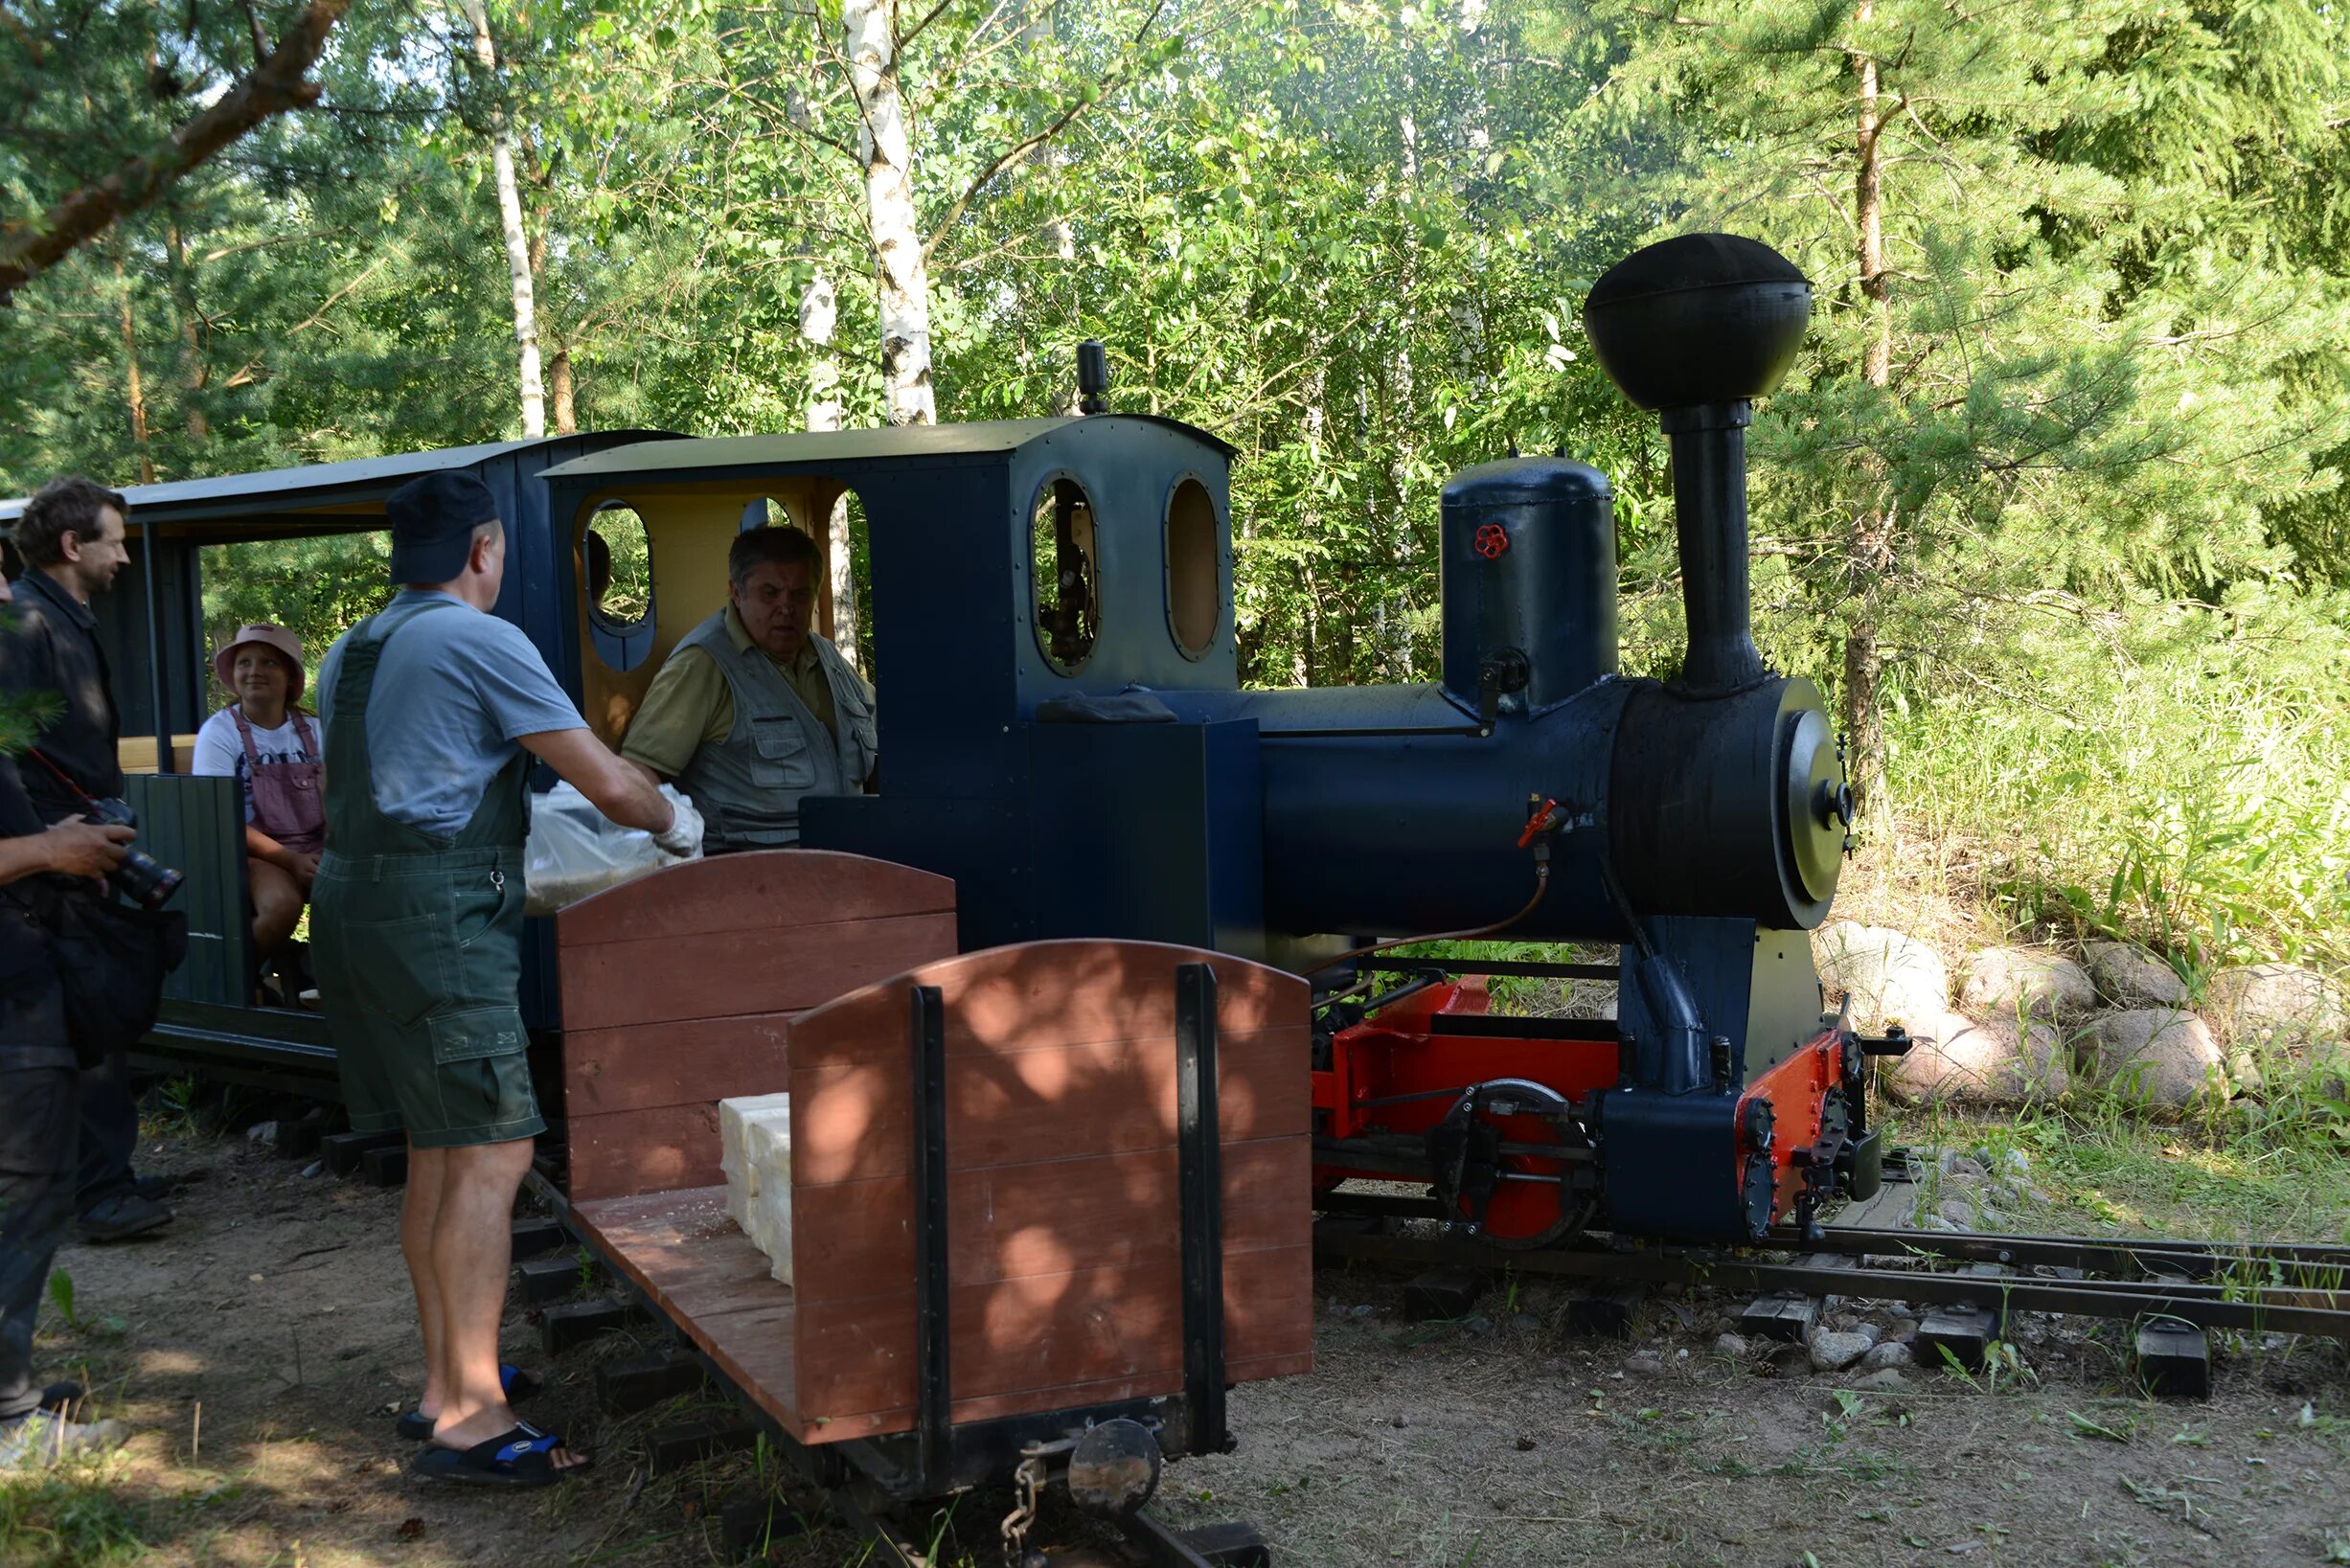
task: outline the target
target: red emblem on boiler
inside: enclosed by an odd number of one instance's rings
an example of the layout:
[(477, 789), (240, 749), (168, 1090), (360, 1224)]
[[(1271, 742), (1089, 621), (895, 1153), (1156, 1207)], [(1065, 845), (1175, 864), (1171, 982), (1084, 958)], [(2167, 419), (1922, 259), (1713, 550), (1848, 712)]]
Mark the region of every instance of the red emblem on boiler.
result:
[(1508, 551), (1511, 542), (1509, 534), (1499, 523), (1489, 523), (1478, 528), (1473, 539), (1473, 547), (1477, 554), (1488, 559), (1495, 559)]

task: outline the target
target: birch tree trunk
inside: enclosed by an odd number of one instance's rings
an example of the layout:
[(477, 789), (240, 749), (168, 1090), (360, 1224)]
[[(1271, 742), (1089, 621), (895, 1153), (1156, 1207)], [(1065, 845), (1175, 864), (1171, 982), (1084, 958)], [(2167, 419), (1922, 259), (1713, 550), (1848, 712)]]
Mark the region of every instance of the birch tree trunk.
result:
[[(1860, 796), (1864, 830), (1888, 831), (1893, 821), (1884, 789), (1884, 743), (1879, 703), (1880, 668), (1875, 621), (1882, 580), (1892, 564), (1893, 511), (1886, 502), (1879, 466), (1872, 460), (1862, 468), (1870, 487), (1855, 506), (1847, 546), (1846, 631), (1843, 701), (1850, 776)], [(1883, 250), (1881, 135), (1882, 125), (1879, 63), (1860, 39), (1852, 53), (1859, 83), (1855, 210), (1858, 268), (1861, 292), (1870, 305), (1870, 334), (1864, 351), (1863, 378), (1872, 388), (1887, 388), (1891, 357), (1890, 282)], [(1874, 0), (1859, 0), (1855, 15), (1856, 28), (1865, 28), (1873, 14)]]
[[(1318, 662), (1319, 633), (1319, 587), (1312, 556), (1308, 554), (1302, 565), (1301, 636), (1291, 657), (1291, 685), (1301, 688), (1312, 686)], [(1301, 392), (1305, 401), (1304, 429), (1311, 471), (1319, 472), (1326, 426), (1326, 358), (1316, 356)], [(1309, 485), (1301, 510), (1301, 536), (1310, 548), (1320, 536), (1317, 492)], [(1323, 290), (1316, 288), (1314, 319), (1322, 319)]]
[[(839, 366), (833, 346), (837, 318), (837, 291), (821, 267), (816, 268), (803, 291), (799, 308), (799, 331), (812, 349), (804, 425), (810, 432), (833, 431), (843, 428), (843, 409), (839, 398)], [(860, 670), (857, 613), (853, 574), (853, 543), (850, 534), (846, 492), (834, 499), (825, 525), (824, 544), (832, 622), (829, 635), (846, 660)]]
[(848, 41), (852, 85), (861, 118), (859, 151), (863, 163), (868, 236), (877, 261), (878, 322), (887, 419), (894, 425), (936, 422), (930, 350), (926, 265), (912, 190), (910, 136), (896, 51), (894, 0), (843, 0), (842, 16)]
[[(1416, 246), (1406, 239), (1402, 255), (1396, 348), (1391, 361), (1389, 423), (1394, 454), (1389, 470), (1399, 589), (1386, 623), (1390, 662), (1398, 680), (1408, 683), (1415, 679), (1409, 611), (1413, 551), (1407, 498), (1409, 469), (1414, 451), (1416, 380), (1411, 353), (1412, 313), (1417, 295)], [(1419, 172), (1418, 129), (1412, 115), (1408, 111), (1398, 116), (1401, 162), (1397, 197), (1399, 227), (1408, 236)]]
[[(529, 247), (515, 172), (514, 139), (508, 114), (502, 104), (494, 108), (491, 132), (493, 176), (512, 284), (513, 321), (519, 359), (519, 387), (524, 438), (536, 439), (545, 435), (544, 397), (536, 318), (535, 293)], [(493, 83), (497, 73), (497, 57), (484, 0), (463, 0), (464, 11), (470, 26), (474, 57)]]

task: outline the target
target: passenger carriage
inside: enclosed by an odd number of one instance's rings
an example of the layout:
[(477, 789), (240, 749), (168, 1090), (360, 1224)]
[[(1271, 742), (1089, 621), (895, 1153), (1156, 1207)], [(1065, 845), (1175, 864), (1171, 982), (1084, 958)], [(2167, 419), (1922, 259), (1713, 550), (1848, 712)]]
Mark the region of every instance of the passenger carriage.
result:
[[(170, 1071), (195, 1069), (234, 1081), (331, 1094), (333, 1061), (321, 1018), (297, 1009), (256, 1006), (240, 798), (235, 780), (191, 775), (194, 731), (226, 697), (215, 689), (202, 604), (205, 554), (214, 546), (380, 533), (385, 496), (410, 480), (436, 470), (469, 470), (491, 488), (510, 527), (507, 579), (495, 612), (522, 627), (579, 695), (579, 657), (563, 662), (578, 612), (563, 602), (576, 575), (556, 557), (574, 543), (574, 529), (552, 524), (540, 472), (548, 466), (619, 444), (664, 439), (661, 432), (627, 431), (522, 443), (504, 443), (128, 489), (127, 563), (111, 591), (92, 602), (121, 718), (125, 797), (140, 816), (142, 849), (188, 875), (174, 903), (190, 920), (189, 956), (167, 982), (164, 1011), (140, 1066)], [(527, 1018), (553, 1023), (543, 934), (523, 992)], [(0, 500), (0, 529), (12, 524), (25, 503)], [(325, 648), (306, 649), (314, 667)]]

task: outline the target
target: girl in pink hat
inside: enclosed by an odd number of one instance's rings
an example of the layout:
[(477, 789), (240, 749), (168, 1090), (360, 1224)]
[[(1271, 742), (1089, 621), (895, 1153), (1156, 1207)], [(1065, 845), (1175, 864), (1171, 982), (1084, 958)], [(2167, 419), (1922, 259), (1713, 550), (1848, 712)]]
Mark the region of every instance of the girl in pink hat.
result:
[(193, 768), (197, 775), (237, 776), (242, 784), (256, 958), (266, 961), (286, 943), (309, 897), (324, 839), (324, 723), (297, 707), (305, 680), (300, 641), (290, 630), (273, 623), (243, 625), (214, 657), (215, 673), (237, 699), (206, 719), (195, 739)]

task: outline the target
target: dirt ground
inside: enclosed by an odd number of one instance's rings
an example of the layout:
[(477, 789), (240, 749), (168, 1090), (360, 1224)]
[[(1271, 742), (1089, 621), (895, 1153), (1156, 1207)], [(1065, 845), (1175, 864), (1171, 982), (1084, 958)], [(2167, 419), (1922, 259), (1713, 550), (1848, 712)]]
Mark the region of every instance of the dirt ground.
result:
[[(1590, 1561), (1699, 1565), (2350, 1563), (2350, 1377), (2340, 1347), (2274, 1339), (2230, 1351), (2208, 1404), (2158, 1404), (2133, 1397), (2116, 1353), (2119, 1331), (2027, 1320), (2013, 1326), (2019, 1363), (1974, 1380), (1911, 1371), (1894, 1388), (1851, 1393), (1856, 1375), (1776, 1368), (1764, 1343), (1734, 1354), (1718, 1344), (1740, 1302), (1719, 1296), (1651, 1303), (1631, 1341), (1569, 1338), (1556, 1327), (1564, 1297), (1540, 1283), (1493, 1294), (1463, 1323), (1405, 1325), (1398, 1279), (1333, 1268), (1317, 1274), (1317, 1370), (1310, 1376), (1237, 1390), (1230, 1414), (1241, 1452), (1172, 1467), (1159, 1505), (1179, 1522), (1243, 1516), (1263, 1529), (1282, 1564), (1503, 1565)], [(640, 1439), (684, 1404), (615, 1421), (596, 1417), (590, 1391), (595, 1359), (634, 1348), (619, 1335), (548, 1364), (523, 1313), (509, 1318), (509, 1355), (549, 1378), (529, 1413), (600, 1451), (588, 1480), (529, 1496), (454, 1495), (409, 1480), (389, 1416), (415, 1392), (413, 1313), (393, 1237), (399, 1193), (318, 1176), (235, 1139), (184, 1137), (154, 1146), (147, 1169), (196, 1172), (172, 1229), (154, 1240), (66, 1250), (74, 1322), (51, 1307), (40, 1344), (49, 1366), (85, 1368), (103, 1408), (139, 1428), (125, 1452), (48, 1482), (0, 1480), (0, 1561), (11, 1568), (141, 1562), (262, 1568), (624, 1563), (652, 1568), (720, 1560), (715, 1509), (757, 1490), (763, 1456), (739, 1454), (675, 1477), (647, 1478)], [(834, 1525), (775, 1549), (774, 1560), (803, 1568), (875, 1560)], [(989, 1565), (1000, 1498), (964, 1502), (951, 1534)]]

